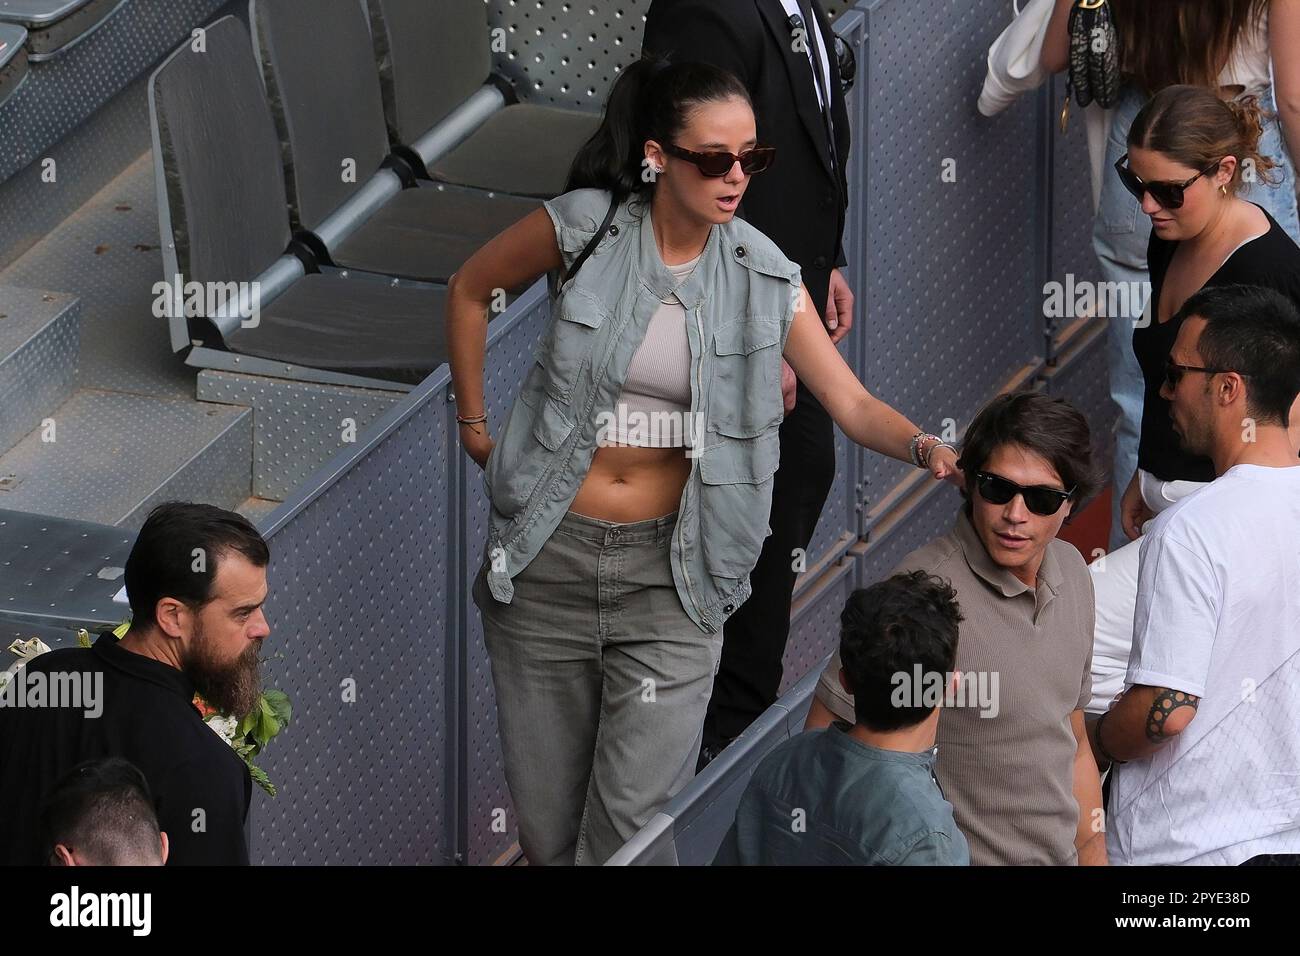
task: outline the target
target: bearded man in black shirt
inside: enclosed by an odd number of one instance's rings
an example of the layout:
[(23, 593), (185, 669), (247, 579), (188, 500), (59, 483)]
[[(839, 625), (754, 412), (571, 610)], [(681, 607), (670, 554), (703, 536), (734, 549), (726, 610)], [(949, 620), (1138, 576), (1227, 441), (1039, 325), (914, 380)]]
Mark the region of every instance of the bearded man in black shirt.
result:
[[(251, 797), (251, 779), (244, 763), (206, 723), (192, 701), (196, 694), (220, 713), (241, 716), (251, 711), (260, 698), (259, 651), (270, 630), (261, 609), (266, 597), (269, 548), (257, 530), (242, 516), (208, 505), (171, 502), (155, 508), (142, 527), (125, 566), (125, 583), (132, 610), (132, 625), (120, 642), (110, 631), (100, 635), (93, 647), (61, 649), (39, 656), (19, 671), (0, 703), (0, 848), (6, 864), (49, 863), (38, 837), (42, 805), (59, 778), (83, 761), (106, 756), (123, 757), (142, 770), (155, 800), (159, 827), (170, 837), (169, 864), (248, 864), (249, 857), (244, 828)], [(85, 688), (75, 706), (51, 697), (35, 707), (12, 691), (19, 681)]]

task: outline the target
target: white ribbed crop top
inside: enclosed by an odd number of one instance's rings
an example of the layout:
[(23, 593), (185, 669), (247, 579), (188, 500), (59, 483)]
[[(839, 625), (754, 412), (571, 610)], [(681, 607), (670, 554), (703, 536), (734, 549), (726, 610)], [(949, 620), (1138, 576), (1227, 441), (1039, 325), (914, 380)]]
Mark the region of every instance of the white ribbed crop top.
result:
[[(673, 294), (662, 303), (651, 319), (644, 339), (632, 358), (620, 397), (614, 408), (614, 420), (607, 434), (600, 436), (602, 443), (643, 447), (681, 447), (685, 445), (685, 422), (690, 410), (691, 397), (690, 370), (691, 355), (686, 330), (686, 311), (680, 300)], [(700, 261), (698, 257), (691, 261), (666, 267), (678, 280), (685, 281)]]

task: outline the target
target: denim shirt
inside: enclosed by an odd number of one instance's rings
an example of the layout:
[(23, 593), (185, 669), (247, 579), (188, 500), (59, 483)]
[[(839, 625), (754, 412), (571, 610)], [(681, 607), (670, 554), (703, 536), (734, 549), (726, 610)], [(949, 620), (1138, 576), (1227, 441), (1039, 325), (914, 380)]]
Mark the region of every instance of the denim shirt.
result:
[[(701, 629), (714, 634), (750, 594), (749, 576), (767, 534), (773, 476), (779, 464), (779, 426), (784, 416), (780, 384), (782, 354), (801, 290), (800, 270), (766, 236), (739, 219), (712, 228), (696, 269), (680, 281), (663, 264), (655, 241), (648, 202), (624, 201), (592, 256), (563, 289), (552, 282), (551, 321), (485, 467), (484, 480), (492, 504), (487, 549), (487, 585), (495, 601), (511, 603), (512, 580), (538, 553), (566, 513), (590, 467), (603, 423), (615, 410), (631, 360), (660, 304), (675, 294), (685, 308), (690, 354), (690, 426), (684, 429), (692, 468), (680, 501), (671, 550), (672, 574), (685, 611)], [(598, 230), (612, 201), (608, 191), (576, 190), (544, 204), (554, 223), (565, 272)]]
[(759, 763), (741, 799), (735, 820), (715, 857), (714, 865), (969, 865), (969, 848), (934, 775), (936, 749), (912, 754), (876, 748), (849, 735), (847, 722), (838, 722), (823, 730), (805, 732), (779, 745)]

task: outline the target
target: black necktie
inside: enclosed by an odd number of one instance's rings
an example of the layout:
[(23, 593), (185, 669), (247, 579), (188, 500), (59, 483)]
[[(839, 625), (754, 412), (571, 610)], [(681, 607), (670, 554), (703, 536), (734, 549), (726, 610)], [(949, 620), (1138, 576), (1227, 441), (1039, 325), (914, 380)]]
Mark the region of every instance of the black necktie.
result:
[(820, 29), (812, 8), (810, 0), (796, 0), (801, 12), (806, 34), (805, 41), (808, 45), (811, 57), (815, 84), (821, 95), (823, 124), (826, 132), (829, 155), (833, 168), (837, 168), (837, 161), (833, 125), (831, 117), (832, 100), (825, 79), (825, 71), (819, 46)]

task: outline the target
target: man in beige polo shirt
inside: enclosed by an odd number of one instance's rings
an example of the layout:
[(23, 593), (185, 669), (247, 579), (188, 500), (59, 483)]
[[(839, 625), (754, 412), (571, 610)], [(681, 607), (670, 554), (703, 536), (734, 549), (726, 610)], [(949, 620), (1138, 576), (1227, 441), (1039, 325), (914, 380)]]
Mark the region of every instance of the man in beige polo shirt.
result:
[[(963, 616), (956, 660), (957, 692), (948, 692), (938, 724), (935, 774), (969, 843), (972, 864), (1104, 865), (1106, 861), (1099, 774), (1084, 729), (1083, 707), (1090, 701), (1094, 603), (1091, 579), (1079, 551), (1055, 537), (1074, 506), (1097, 488), (1086, 419), (1065, 401), (1034, 393), (1015, 393), (991, 401), (968, 429), (959, 463), (966, 476), (966, 503), (952, 530), (908, 555), (894, 573), (921, 570), (946, 579), (956, 591)], [(821, 677), (806, 727), (853, 719), (853, 701), (841, 684), (838, 654)], [(943, 675), (895, 674), (897, 694), (915, 695), (950, 686)]]

